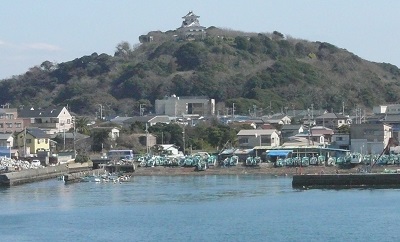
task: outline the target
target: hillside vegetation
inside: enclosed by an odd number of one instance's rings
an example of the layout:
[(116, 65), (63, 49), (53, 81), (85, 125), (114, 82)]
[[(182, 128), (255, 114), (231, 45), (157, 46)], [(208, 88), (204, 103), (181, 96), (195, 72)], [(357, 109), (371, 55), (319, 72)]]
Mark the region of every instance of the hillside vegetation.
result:
[(246, 33), (209, 27), (207, 31), (207, 36), (204, 40), (178, 41), (173, 38), (174, 32), (150, 32), (155, 41), (134, 46), (122, 41), (116, 48), (114, 56), (95, 53), (58, 64), (47, 61), (32, 68), (26, 74), (0, 81), (0, 103), (10, 103), (13, 107), (25, 106), (44, 107), (58, 105), (68, 105), (73, 112), (80, 114), (94, 114), (102, 103), (105, 115), (117, 114), (130, 116), (139, 114), (139, 105), (144, 103), (147, 113), (151, 111), (155, 100), (174, 94), (178, 96), (208, 96), (215, 99), (222, 115), (235, 102), (236, 114), (246, 114), (255, 107), (262, 114), (280, 111), (286, 108), (303, 109), (312, 106), (316, 109), (322, 108), (337, 112), (342, 110), (343, 101), (349, 110), (355, 106), (370, 108), (377, 104), (398, 102), (400, 95), (400, 71), (395, 65), (369, 62), (346, 50), (324, 42), (314, 42), (286, 37), (278, 32), (268, 34)]

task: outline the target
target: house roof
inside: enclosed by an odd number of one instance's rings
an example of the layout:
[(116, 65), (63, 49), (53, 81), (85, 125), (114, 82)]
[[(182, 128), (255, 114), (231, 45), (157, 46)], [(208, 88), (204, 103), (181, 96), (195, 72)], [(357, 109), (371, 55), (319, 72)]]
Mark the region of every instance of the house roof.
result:
[(388, 122), (399, 123), (400, 121), (400, 114), (389, 114), (385, 116), (380, 120), (384, 122)]
[(284, 131), (289, 130), (299, 130), (302, 126), (301, 124), (295, 125), (297, 124), (290, 125), (292, 124), (286, 124), (282, 126), (281, 129), (282, 131), (286, 130)]
[[(75, 133), (75, 140), (79, 140), (87, 138), (91, 137), (90, 136), (78, 133)], [(65, 134), (65, 138), (68, 139), (74, 139), (74, 133), (72, 132), (66, 132)], [(64, 133), (56, 133), (58, 134), (54, 134), (50, 135), (50, 138), (53, 139), (57, 137), (57, 136), (64, 137)]]
[[(26, 134), (27, 133), (28, 133), (34, 137), (37, 138), (47, 138), (49, 137), (48, 134), (39, 128), (33, 127), (28, 127), (30, 128), (26, 128)], [(25, 130), (22, 131), (17, 134), (20, 134), (24, 132), (25, 132)]]
[(61, 112), (64, 108), (65, 107), (49, 107), (51, 108), (41, 109), (36, 109), (30, 108), (19, 109), (18, 112), (18, 117), (24, 118), (28, 118), (47, 117), (58, 117)]
[(11, 137), (14, 136), (10, 133), (0, 133), (0, 140), (6, 140), (10, 138), (11, 135)]
[(136, 122), (147, 123), (152, 122), (169, 123), (170, 121), (169, 117), (165, 115), (163, 116), (157, 115), (149, 115), (145, 116), (135, 116), (123, 121), (124, 124), (128, 124)]
[(314, 118), (316, 119), (347, 119), (349, 118), (341, 114), (333, 113), (326, 113), (320, 116)]
[(311, 132), (314, 136), (315, 133), (316, 135), (321, 134), (332, 134), (335, 132), (332, 129), (321, 126), (315, 126), (311, 128)]
[(238, 136), (247, 136), (264, 135), (270, 135), (275, 132), (277, 132), (277, 130), (275, 129), (252, 129), (250, 130), (240, 130), (237, 135)]
[(307, 114), (309, 114), (315, 117), (315, 116), (320, 115), (322, 115), (328, 112), (324, 109), (315, 109), (313, 110), (287, 110), (287, 112), (286, 114), (291, 117), (304, 117), (309, 115)]
[(120, 117), (118, 116), (112, 119), (110, 119), (110, 123), (111, 122), (119, 124), (123, 124), (124, 122), (125, 121), (130, 119), (132, 117)]
[(114, 129), (120, 130), (120, 128), (116, 127), (111, 126), (113, 127), (93, 127), (93, 129), (97, 130), (95, 129), (100, 130), (110, 130), (110, 132), (113, 128)]
[(278, 113), (279, 114), (275, 114), (271, 116), (263, 116), (262, 119), (264, 122), (278, 122), (285, 118), (289, 118), (290, 119), (286, 114), (282, 114)]

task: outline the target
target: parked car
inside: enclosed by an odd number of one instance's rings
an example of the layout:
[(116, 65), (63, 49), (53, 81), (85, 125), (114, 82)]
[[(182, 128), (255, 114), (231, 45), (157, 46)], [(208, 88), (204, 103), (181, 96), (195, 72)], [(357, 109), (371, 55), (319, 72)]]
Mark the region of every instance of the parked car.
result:
[(33, 165), (31, 166), (39, 167), (41, 164), (40, 160), (32, 160), (31, 164)]

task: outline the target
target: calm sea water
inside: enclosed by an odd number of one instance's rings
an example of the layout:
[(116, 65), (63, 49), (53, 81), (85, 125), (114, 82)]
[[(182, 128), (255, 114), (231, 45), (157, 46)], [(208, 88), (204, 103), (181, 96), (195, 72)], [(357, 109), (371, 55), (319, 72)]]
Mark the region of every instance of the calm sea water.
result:
[(334, 190), (296, 190), (291, 188), (291, 177), (273, 177), (258, 175), (225, 176), (204, 175), (206, 176), (136, 177), (130, 182), (120, 184), (82, 183), (64, 185), (61, 181), (53, 180), (0, 189), (0, 241), (400, 241), (400, 234), (398, 230), (400, 223), (400, 193), (398, 189), (356, 189)]

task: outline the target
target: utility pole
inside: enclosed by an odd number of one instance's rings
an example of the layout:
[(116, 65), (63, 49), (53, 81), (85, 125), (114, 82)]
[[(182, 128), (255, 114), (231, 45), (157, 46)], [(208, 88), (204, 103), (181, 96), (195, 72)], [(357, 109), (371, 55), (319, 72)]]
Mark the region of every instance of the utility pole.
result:
[(342, 103), (342, 115), (344, 115), (344, 111), (345, 107), (344, 100)]
[(146, 137), (146, 153), (149, 154), (149, 150), (148, 139), (148, 125), (146, 122), (146, 129), (145, 127)]
[(74, 157), (75, 160), (76, 156), (76, 143), (75, 145), (76, 139), (76, 127), (75, 120), (75, 116), (72, 116), (73, 130), (73, 143)]
[(98, 104), (100, 107), (100, 119), (103, 120), (103, 105), (102, 104)]
[(308, 146), (310, 146), (311, 131), (310, 116), (310, 109), (308, 109)]
[(143, 116), (144, 114), (144, 108), (141, 106), (144, 106), (144, 104), (140, 104), (139, 106), (140, 110), (140, 116)]
[(183, 153), (185, 156), (185, 124), (183, 127), (183, 133), (182, 131), (183, 137)]
[(235, 103), (232, 103), (232, 118), (234, 122), (235, 116), (234, 117), (235, 110)]

